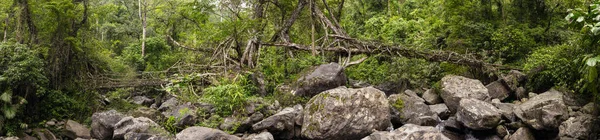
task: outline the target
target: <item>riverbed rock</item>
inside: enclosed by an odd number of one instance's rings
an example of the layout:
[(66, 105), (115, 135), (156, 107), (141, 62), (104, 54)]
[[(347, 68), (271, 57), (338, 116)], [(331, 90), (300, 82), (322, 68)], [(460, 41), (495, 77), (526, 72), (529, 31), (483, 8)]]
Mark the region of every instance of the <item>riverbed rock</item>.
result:
[(519, 87), (520, 83), (524, 82), (526, 80), (527, 76), (521, 72), (516, 70), (511, 70), (507, 75), (502, 77), (501, 79), (507, 86), (511, 91), (514, 91)]
[(325, 91), (312, 98), (306, 105), (303, 114), (302, 137), (309, 139), (360, 139), (370, 134), (375, 131), (384, 130), (390, 126), (390, 106), (384, 92), (371, 87), (356, 89), (342, 87), (337, 88)]
[(145, 133), (145, 134), (154, 136), (159, 135), (165, 135), (166, 131), (159, 125), (150, 119), (145, 117), (142, 117), (134, 118), (130, 116), (128, 117), (124, 117), (122, 120), (115, 124), (114, 130), (113, 139), (125, 139), (125, 135), (128, 133)]
[(480, 100), (467, 98), (461, 100), (459, 105), (459, 109), (457, 113), (457, 120), (461, 123), (468, 128), (475, 130), (486, 130), (495, 128), (498, 125), (501, 118), (500, 110), (499, 110), (491, 104)]
[(398, 126), (405, 124), (413, 124), (427, 126), (434, 126), (438, 124), (439, 118), (436, 113), (431, 111), (428, 105), (426, 105), (422, 99), (415, 95), (403, 94), (393, 94), (388, 97), (389, 102), (392, 106), (391, 112), (392, 116), (391, 120), (393, 125)]
[(132, 111), (130, 111), (130, 114), (134, 117), (145, 117), (150, 119), (156, 121), (160, 120), (162, 116), (161, 113), (154, 109), (146, 107), (138, 107), (138, 108)]
[(569, 116), (567, 106), (564, 104), (562, 96), (564, 96), (560, 92), (553, 89), (536, 96), (514, 108), (516, 116), (522, 120), (526, 124), (537, 130), (556, 130), (561, 123), (562, 122), (568, 119)]
[(194, 126), (195, 127), (189, 127), (176, 134), (176, 139), (179, 140), (240, 140), (240, 138), (232, 135), (230, 135), (220, 130), (210, 128)]
[(592, 131), (592, 124), (594, 124), (594, 118), (592, 115), (584, 114), (585, 115), (581, 115), (574, 117), (572, 117), (567, 120), (560, 125), (559, 130), (559, 136), (562, 139), (572, 138), (573, 139), (589, 139), (589, 137), (588, 137)]
[(348, 80), (344, 72), (344, 67), (336, 63), (330, 63), (328, 64), (324, 64), (319, 66), (311, 72), (304, 75), (300, 77), (294, 85), (295, 88), (294, 95), (299, 96), (304, 96), (311, 97), (324, 91), (342, 86), (346, 84)]
[(178, 100), (174, 97), (172, 97), (162, 103), (158, 108), (158, 111), (162, 111), (161, 112), (173, 109), (174, 108), (179, 104)]
[(472, 98), (484, 101), (492, 100), (489, 96), (488, 90), (480, 81), (460, 76), (449, 75), (442, 78), (441, 83), (441, 93), (440, 95), (452, 113), (456, 111), (459, 105), (460, 100), (464, 98)]
[(114, 126), (125, 116), (115, 110), (111, 110), (109, 111), (95, 113), (92, 115), (91, 132), (91, 136), (96, 139), (103, 140), (107, 140), (112, 139), (114, 130)]
[(407, 89), (408, 89), (409, 83), (409, 81), (405, 79), (397, 79), (399, 80), (388, 81), (375, 85), (374, 88), (375, 88), (382, 91), (387, 95), (385, 96), (389, 96), (393, 94), (398, 94)]
[(501, 125), (500, 125), (496, 127), (496, 134), (500, 137), (502, 138), (508, 135), (509, 134), (508, 130), (505, 126)]
[(196, 114), (196, 108), (193, 106), (188, 101), (188, 103), (180, 105), (173, 107), (169, 107), (172, 109), (167, 110), (162, 113), (163, 114), (165, 118), (174, 117), (176, 121), (174, 125), (178, 127), (184, 128), (186, 126), (190, 126), (195, 124), (197, 119)]
[(430, 111), (431, 111), (437, 114), (438, 117), (440, 117), (440, 119), (444, 120), (451, 116), (450, 112), (451, 113), (448, 108), (445, 104), (436, 104), (434, 105), (429, 105)]
[(266, 132), (264, 132), (257, 134), (252, 134), (245, 138), (242, 139), (245, 140), (274, 140), (274, 136), (270, 133), (265, 131)]
[(432, 89), (428, 89), (430, 90), (426, 90), (423, 94), (422, 97), (426, 102), (427, 104), (432, 105), (441, 103), (443, 101), (441, 97), (440, 97), (438, 93), (434, 92), (436, 91)]
[(517, 99), (528, 98), (529, 98), (530, 95), (524, 87), (518, 87), (515, 91), (515, 95)]
[(486, 89), (487, 88), (489, 92), (489, 96), (496, 99), (503, 100), (509, 97), (511, 92), (506, 86), (499, 81), (495, 81), (491, 83), (487, 85), (486, 84)]
[(598, 115), (598, 111), (594, 109), (595, 104), (593, 103), (589, 103), (585, 105), (580, 109), (582, 113), (587, 114), (594, 115)]
[(64, 127), (63, 135), (64, 135), (72, 139), (80, 138), (84, 138), (88, 139), (91, 138), (90, 129), (79, 123), (72, 120), (67, 120)]
[(517, 120), (517, 118), (514, 112), (516, 105), (515, 105), (511, 103), (493, 103), (493, 105), (499, 109), (502, 115), (502, 117), (512, 122), (518, 121)]
[(295, 137), (299, 137), (301, 129), (302, 121), (302, 115), (303, 109), (302, 105), (295, 105), (294, 107), (290, 107), (286, 108), (276, 114), (269, 117), (253, 125), (252, 126), (252, 130), (257, 131), (267, 130), (273, 134), (276, 137), (280, 139), (291, 139)]
[(509, 139), (512, 140), (536, 140), (533, 133), (529, 128), (525, 127), (522, 127), (518, 129), (514, 134), (510, 135)]
[(33, 130), (33, 135), (34, 133), (36, 137), (37, 136), (40, 140), (57, 140), (56, 136), (50, 131), (51, 130), (46, 129), (37, 128)]
[(144, 96), (135, 96), (132, 98), (132, 102), (135, 104), (146, 106), (149, 106), (154, 103), (154, 100)]
[(430, 126), (422, 126), (411, 124), (407, 124), (397, 129), (390, 132), (388, 131), (379, 131), (372, 134), (362, 139), (363, 140), (451, 140), (441, 133), (442, 132), (434, 127)]

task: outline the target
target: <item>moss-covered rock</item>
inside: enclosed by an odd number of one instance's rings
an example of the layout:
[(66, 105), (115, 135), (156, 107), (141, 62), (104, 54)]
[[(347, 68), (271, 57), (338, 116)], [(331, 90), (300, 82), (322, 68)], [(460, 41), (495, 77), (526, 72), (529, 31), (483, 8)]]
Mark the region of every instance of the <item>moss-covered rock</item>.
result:
[(337, 88), (325, 91), (314, 97), (306, 104), (303, 112), (302, 137), (309, 139), (359, 139), (364, 137), (376, 130), (384, 130), (390, 126), (390, 105), (387, 100), (385, 94), (381, 91), (371, 87), (357, 89), (353, 89), (344, 87)]
[(330, 63), (328, 64), (324, 64), (319, 66), (312, 71), (303, 75), (295, 82), (293, 86), (295, 91), (293, 93), (298, 96), (304, 96), (311, 97), (323, 91), (346, 85), (347, 80), (348, 80), (344, 72), (344, 67), (336, 63)]

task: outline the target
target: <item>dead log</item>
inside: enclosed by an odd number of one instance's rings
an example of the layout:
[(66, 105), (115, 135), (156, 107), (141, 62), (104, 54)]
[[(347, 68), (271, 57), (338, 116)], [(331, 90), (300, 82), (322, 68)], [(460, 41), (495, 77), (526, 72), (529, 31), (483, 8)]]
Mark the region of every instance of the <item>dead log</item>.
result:
[[(471, 67), (482, 68), (489, 71), (504, 70), (519, 70), (519, 69), (503, 65), (494, 64), (488, 63), (478, 59), (471, 57), (467, 54), (460, 54), (455, 52), (447, 51), (435, 50), (425, 51), (401, 46), (397, 45), (387, 45), (375, 43), (369, 43), (353, 39), (346, 37), (343, 38), (354, 40), (347, 43), (347, 48), (343, 47), (334, 47), (322, 48), (322, 51), (341, 53), (364, 54), (378, 54), (410, 58), (419, 59), (423, 59), (432, 62), (444, 62)], [(308, 45), (302, 45), (302, 44), (279, 42), (281, 43), (263, 43), (262, 46), (274, 46), (292, 48), (290, 49), (305, 51), (312, 51)]]

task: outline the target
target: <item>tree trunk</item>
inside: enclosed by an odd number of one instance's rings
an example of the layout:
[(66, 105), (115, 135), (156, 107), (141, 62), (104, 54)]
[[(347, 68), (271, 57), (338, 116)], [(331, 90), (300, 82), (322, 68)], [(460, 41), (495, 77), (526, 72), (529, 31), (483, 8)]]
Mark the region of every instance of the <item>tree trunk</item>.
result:
[(3, 43), (7, 41), (7, 33), (9, 21), (9, 17), (8, 17), (6, 18), (5, 19), (5, 26), (3, 30), (4, 30), (3, 41)]
[[(314, 18), (314, 14), (311, 14), (311, 48), (312, 56), (316, 56), (315, 41), (315, 31)], [(311, 0), (310, 5), (311, 12), (314, 7), (313, 3), (312, 1), (314, 0)]]
[(289, 19), (286, 20), (284, 24), (279, 31), (277, 31), (273, 37), (272, 37), (270, 42), (274, 42), (278, 40), (280, 38), (285, 42), (289, 42), (289, 34), (288, 36), (289, 29), (294, 23), (296, 19), (300, 16), (302, 10), (306, 4), (306, 1), (304, 0), (298, 0), (298, 3), (296, 8), (292, 13), (292, 14)]
[(30, 40), (29, 38), (28, 43), (36, 43), (37, 37), (37, 30), (31, 18), (31, 13), (29, 7), (28, 0), (18, 0), (17, 2), (21, 8), (21, 12), (20, 12), (17, 24), (17, 30), (16, 34), (17, 42), (21, 43), (22, 44), (26, 43), (26, 40), (24, 39), (25, 35), (23, 34), (27, 31), (25, 31), (25, 25), (27, 26), (29, 34)]
[[(147, 25), (146, 20), (147, 19), (146, 17), (147, 13), (145, 4), (146, 4), (145, 0), (144, 1), (144, 3), (142, 3), (142, 0), (138, 0), (139, 7), (139, 11), (140, 17), (142, 24), (142, 31), (141, 48), (141, 53), (142, 59), (145, 55), (145, 49), (146, 33), (146, 29)], [(141, 5), (144, 4), (144, 6)]]

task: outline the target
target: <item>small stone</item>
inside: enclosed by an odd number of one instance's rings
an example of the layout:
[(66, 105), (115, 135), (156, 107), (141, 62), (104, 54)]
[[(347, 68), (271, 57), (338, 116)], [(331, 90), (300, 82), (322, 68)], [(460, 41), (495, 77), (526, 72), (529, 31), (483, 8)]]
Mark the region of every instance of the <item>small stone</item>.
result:
[(519, 101), (524, 102), (526, 102), (530, 99), (526, 98), (523, 98)]
[(506, 86), (499, 81), (495, 81), (491, 83), (487, 85), (486, 84), (486, 89), (487, 88), (489, 92), (489, 96), (492, 98), (496, 98), (502, 100), (508, 98), (511, 92)]
[(523, 87), (518, 87), (515, 91), (515, 92), (517, 99), (526, 98), (528, 98), (528, 94), (525, 88)]
[(68, 120), (65, 126), (64, 132), (63, 134), (68, 137), (72, 139), (79, 138), (84, 138), (88, 139), (91, 138), (90, 129), (89, 129), (82, 125), (74, 121), (70, 120)]
[(467, 127), (474, 130), (483, 130), (492, 129), (496, 127), (499, 123), (501, 119), (501, 115), (499, 110), (493, 105), (486, 102), (474, 99), (469, 98), (465, 99), (461, 99), (459, 109), (456, 115), (457, 116), (457, 120), (461, 122)]
[(494, 103), (500, 103), (502, 102), (498, 99), (494, 98), (494, 100), (493, 98), (491, 102)]
[(528, 98), (532, 98), (538, 95), (538, 94), (531, 92), (528, 93)]
[(498, 136), (503, 137), (504, 137), (509, 134), (507, 128), (505, 126), (501, 125), (500, 125), (496, 127), (496, 131)]
[(451, 113), (448, 108), (445, 104), (438, 104), (434, 105), (429, 105), (430, 110), (435, 113), (440, 117), (440, 119), (444, 120), (448, 118), (451, 114)]
[(512, 140), (535, 140), (535, 138), (532, 132), (529, 128), (525, 127), (520, 127), (515, 133), (511, 135), (509, 139)]
[(593, 115), (597, 115), (598, 114), (598, 110), (597, 112), (594, 107), (596, 105), (593, 103), (589, 103), (585, 105), (580, 109), (582, 113), (587, 114)]
[(46, 122), (47, 127), (48, 126), (52, 126), (56, 125), (56, 122), (54, 121), (50, 121)]
[(440, 82), (441, 82), (441, 91), (440, 95), (445, 103), (447, 105), (451, 112), (455, 113), (459, 106), (459, 102), (464, 98), (471, 98), (483, 101), (490, 101), (491, 99), (489, 96), (488, 90), (479, 80), (471, 79), (465, 77), (459, 76), (450, 75), (442, 78)]
[(508, 73), (508, 75), (501, 78), (501, 79), (510, 90), (515, 91), (520, 85), (520, 83), (526, 80), (527, 76), (521, 72), (520, 71), (512, 70)]
[(432, 105), (442, 103), (442, 98), (438, 95), (440, 94), (434, 93), (436, 92), (432, 89), (428, 89), (430, 90), (427, 90), (423, 93), (422, 98), (425, 100), (427, 104)]

